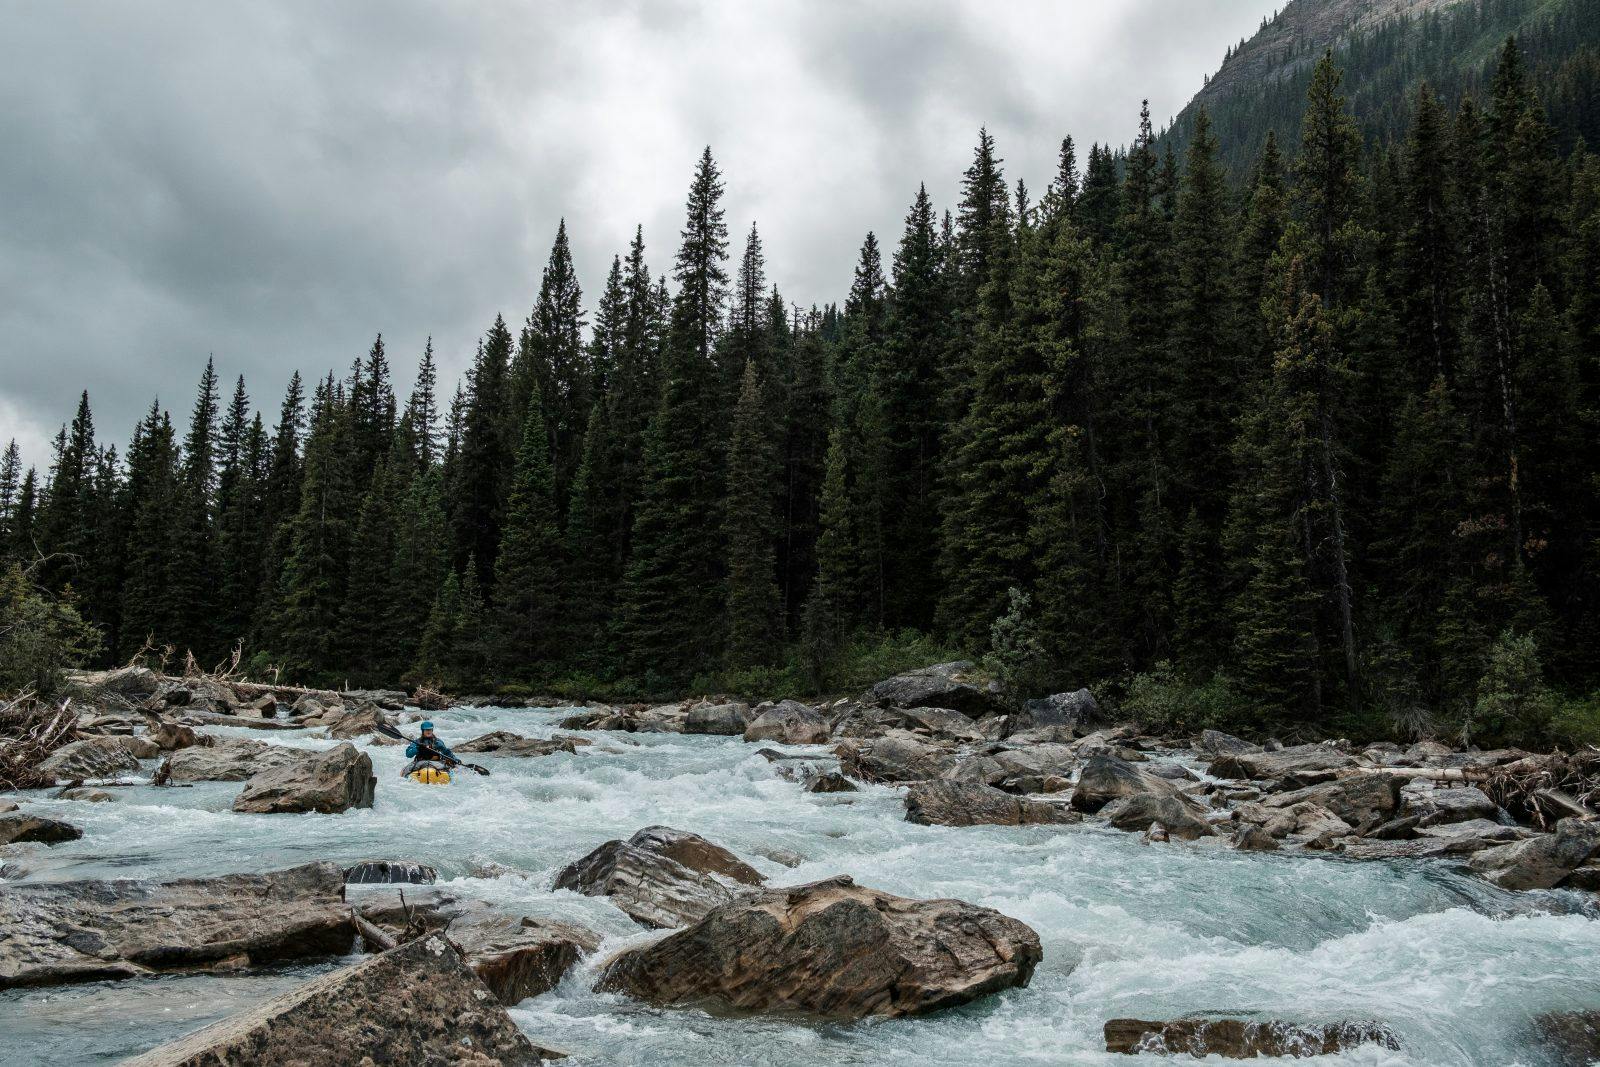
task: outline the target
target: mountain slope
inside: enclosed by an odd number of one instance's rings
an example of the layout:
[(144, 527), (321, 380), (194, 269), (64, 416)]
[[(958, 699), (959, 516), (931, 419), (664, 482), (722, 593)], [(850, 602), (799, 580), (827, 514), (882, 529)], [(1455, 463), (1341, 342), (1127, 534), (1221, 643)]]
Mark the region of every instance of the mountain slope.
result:
[(1223, 145), (1224, 163), (1236, 176), (1249, 168), (1270, 130), (1291, 150), (1298, 140), (1298, 125), (1313, 62), (1330, 47), (1345, 72), (1345, 89), (1364, 131), (1380, 141), (1393, 140), (1405, 129), (1416, 88), (1426, 80), (1450, 104), (1487, 86), (1497, 51), (1507, 36), (1516, 36), (1528, 59), (1531, 72), (1566, 145), (1581, 137), (1593, 146), (1600, 137), (1600, 18), (1595, 0), (1293, 0), (1253, 37), (1231, 50), (1218, 70), (1163, 134), (1181, 151), (1190, 136), (1196, 111), (1204, 106)]

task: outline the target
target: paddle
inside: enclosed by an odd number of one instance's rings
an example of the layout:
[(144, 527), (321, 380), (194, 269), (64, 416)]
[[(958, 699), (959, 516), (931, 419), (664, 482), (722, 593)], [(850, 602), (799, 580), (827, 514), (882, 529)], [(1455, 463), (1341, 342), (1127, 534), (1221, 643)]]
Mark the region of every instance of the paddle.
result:
[(468, 768), (483, 776), (488, 776), (492, 772), (481, 766), (457, 760), (435, 749), (420, 738), (410, 738), (403, 734), (397, 729), (385, 723), (379, 722), (374, 725), (377, 730), (385, 735), (398, 740), (415, 743), (428, 751), (430, 755), (453, 766), (459, 766)]

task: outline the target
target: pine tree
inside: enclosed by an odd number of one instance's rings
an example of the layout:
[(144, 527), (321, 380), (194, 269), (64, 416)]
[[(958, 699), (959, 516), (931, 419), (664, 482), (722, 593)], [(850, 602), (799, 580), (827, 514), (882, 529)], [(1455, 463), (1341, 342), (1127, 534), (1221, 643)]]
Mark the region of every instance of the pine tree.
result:
[(500, 540), (513, 458), (510, 390), (508, 380), (513, 339), (502, 317), (498, 316), (480, 346), (469, 376), (468, 390), (459, 421), (459, 442), (454, 464), (447, 465), (449, 510), (452, 525), (455, 567), (464, 566), (469, 555), (477, 561), (479, 585), (492, 584), (492, 566)]
[(536, 393), (529, 402), (507, 509), (506, 537), (496, 564), (495, 621), (498, 660), (510, 676), (528, 677), (549, 669), (570, 653), (564, 623), (569, 614), (568, 561), (558, 519), (549, 442), (542, 415), (542, 400)]
[(538, 300), (523, 329), (511, 375), (511, 398), (508, 414), (515, 428), (514, 440), (519, 440), (528, 405), (536, 395), (544, 405), (541, 416), (550, 439), (550, 461), (559, 513), (564, 513), (572, 477), (581, 455), (582, 434), (591, 402), (592, 370), (582, 340), (584, 320), (581, 289), (578, 285), (564, 220), (560, 223), (541, 284)]
[(934, 569), (938, 551), (938, 474), (942, 445), (942, 426), (939, 418), (940, 360), (949, 340), (949, 297), (933, 206), (924, 185), (911, 206), (894, 259), (894, 282), (888, 305), (884, 339), (874, 384), (882, 427), (884, 485), (881, 512), (884, 523), (884, 542), (894, 549), (884, 553), (884, 622), (889, 628), (930, 626), (938, 587)]
[(217, 631), (225, 647), (244, 640), (251, 627), (263, 581), (262, 565), (267, 529), (260, 520), (264, 499), (263, 471), (267, 460), (265, 433), (259, 417), (252, 414), (243, 376), (239, 377), (220, 430), (216, 538), (220, 613)]
[(20, 451), (14, 438), (9, 441), (0, 461), (0, 563), (8, 560), (13, 552), (15, 517), (22, 474)]
[(403, 469), (403, 455), (390, 454), (377, 462), (360, 505), (358, 518), (351, 533), (348, 572), (340, 618), (340, 663), (360, 681), (381, 684), (396, 677), (404, 660), (400, 658), (390, 597), (395, 585), (395, 564), (399, 502), (396, 482)]
[(355, 470), (368, 471), (389, 452), (395, 425), (396, 404), (391, 381), (391, 374), (381, 334), (378, 334), (366, 357), (353, 368), (348, 391), (352, 422), (352, 440)]
[(415, 469), (426, 468), (441, 460), (441, 445), (436, 395), (437, 385), (437, 370), (434, 358), (432, 340), (430, 335), (419, 364), (415, 382), (404, 412), (403, 421), (409, 444), (411, 466)]
[(359, 515), (361, 496), (351, 469), (353, 417), (345, 395), (330, 376), (318, 386), (306, 442), (299, 509), (289, 524), (289, 552), (283, 567), (276, 630), (279, 650), (291, 668), (318, 677), (338, 668), (343, 612), (347, 599), (352, 528)]
[(213, 361), (208, 359), (198, 390), (182, 452), (182, 463), (175, 507), (178, 513), (171, 550), (173, 555), (168, 590), (168, 612), (175, 630), (170, 636), (182, 651), (191, 651), (207, 665), (224, 651), (216, 625), (221, 612), (213, 512), (217, 485), (218, 383)]
[(712, 357), (721, 328), (727, 284), (725, 267), (727, 232), (721, 201), (723, 184), (708, 147), (703, 153), (690, 189), (675, 276), (678, 283), (664, 365), (661, 404), (650, 423), (644, 444), (643, 470), (618, 621), (618, 638), (634, 667), (668, 677), (683, 674), (716, 657), (721, 641), (718, 607), (723, 601), (723, 550), (718, 537), (706, 535), (706, 521), (717, 512), (722, 496), (722, 458), (718, 441), (718, 372)]
[(728, 622), (727, 663), (736, 668), (768, 664), (775, 660), (779, 638), (779, 600), (773, 539), (776, 526), (774, 510), (776, 465), (764, 401), (766, 390), (755, 361), (747, 362), (734, 412), (729, 449), (727, 501), (724, 522), (728, 553), (728, 585), (726, 615)]
[(1358, 235), (1352, 227), (1360, 199), (1360, 134), (1340, 92), (1342, 75), (1328, 50), (1315, 67), (1301, 130), (1301, 150), (1295, 166), (1294, 198), (1297, 216), (1306, 231), (1308, 281), (1329, 308), (1347, 302), (1360, 278), (1352, 272)]
[(153, 402), (146, 416), (136, 428), (128, 452), (128, 472), (125, 510), (129, 513), (120, 625), (126, 643), (137, 644), (148, 639), (159, 646), (178, 639), (177, 620), (173, 617), (168, 593), (175, 556), (172, 550), (177, 532), (175, 503), (179, 494), (179, 456), (170, 417)]
[[(83, 391), (71, 427), (58, 435), (49, 481), (39, 507), (38, 533), (46, 548), (38, 579), (46, 588), (59, 591), (78, 583), (89, 576), (94, 551), (91, 507), (94, 494), (95, 461), (97, 456), (92, 415), (87, 391)], [(89, 611), (90, 618), (95, 620), (96, 612)]]
[(405, 490), (395, 528), (391, 590), (387, 593), (388, 631), (393, 650), (395, 676), (417, 661), (422, 636), (428, 625), (432, 606), (449, 571), (447, 525), (442, 502), (442, 475), (437, 466), (415, 469)]

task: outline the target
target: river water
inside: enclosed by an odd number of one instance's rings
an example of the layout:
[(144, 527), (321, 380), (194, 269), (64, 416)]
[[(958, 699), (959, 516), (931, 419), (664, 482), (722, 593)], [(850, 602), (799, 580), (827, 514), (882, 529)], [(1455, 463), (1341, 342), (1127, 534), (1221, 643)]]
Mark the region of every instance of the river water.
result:
[[(1213, 843), (1146, 845), (1137, 837), (1094, 826), (950, 828), (904, 822), (901, 789), (871, 786), (856, 794), (806, 794), (739, 738), (593, 733), (579, 753), (528, 759), (478, 757), (493, 777), (465, 774), (448, 788), (414, 786), (399, 779), (400, 748), (369, 746), (379, 779), (375, 808), (338, 815), (239, 815), (228, 810), (239, 783), (205, 783), (189, 788), (120, 787), (113, 803), (53, 801), (27, 794), (25, 811), (68, 819), (86, 831), (82, 840), (5, 856), (12, 882), (97, 877), (166, 878), (273, 869), (317, 859), (414, 858), (435, 865), (446, 888), (531, 914), (579, 922), (607, 936), (601, 955), (661, 935), (642, 931), (606, 901), (548, 889), (557, 870), (601, 843), (656, 823), (696, 832), (740, 854), (780, 886), (846, 873), (861, 884), (913, 897), (955, 897), (997, 909), (1037, 929), (1045, 956), (1030, 985), (934, 1017), (841, 1025), (660, 1010), (592, 991), (595, 961), (574, 970), (556, 990), (511, 1009), (516, 1022), (538, 1043), (572, 1052), (571, 1065), (760, 1064), (1090, 1065), (1132, 1062), (1104, 1052), (1102, 1025), (1113, 1017), (1170, 1018), (1189, 1012), (1247, 1012), (1293, 1020), (1377, 1019), (1400, 1035), (1400, 1053), (1367, 1046), (1317, 1063), (1426, 1066), (1544, 1064), (1528, 1029), (1539, 1012), (1600, 1007), (1600, 911), (1577, 893), (1503, 893), (1442, 863), (1359, 863), (1319, 857), (1235, 852)], [(0, 1064), (112, 1063), (233, 1012), (339, 963), (331, 961), (261, 974), (181, 977), (0, 992)], [(451, 745), (495, 728), (548, 737), (564, 712), (463, 708), (433, 716)], [(313, 749), (334, 744), (310, 735), (215, 729)], [(794, 869), (764, 856), (778, 849), (805, 857)]]

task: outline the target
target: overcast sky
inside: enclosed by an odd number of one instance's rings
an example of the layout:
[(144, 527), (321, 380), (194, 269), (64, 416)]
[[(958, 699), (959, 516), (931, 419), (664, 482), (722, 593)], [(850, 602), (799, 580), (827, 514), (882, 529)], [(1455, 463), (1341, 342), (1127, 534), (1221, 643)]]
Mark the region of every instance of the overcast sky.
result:
[(918, 183), (925, 181), (941, 209), (951, 206), (980, 124), (994, 132), (1010, 178), (1043, 190), (1061, 137), (1126, 144), (1146, 95), (1159, 124), (1182, 107), (1232, 43), (1252, 33), (1279, 0), (876, 0), (872, 3), (660, 0), (600, 4), (391, 0), (224, 3), (4, 0), (0, 21), (0, 442), (17, 437), (29, 462), (47, 465), (47, 442), (88, 387), (100, 437), (121, 445), (155, 395), (183, 423), (208, 352), (229, 388), (240, 372), (271, 426), (288, 375), (347, 368), (381, 330), (402, 390), (430, 333), (449, 389), (497, 311), (516, 327), (530, 311), (557, 221), (565, 216), (589, 307), (613, 258), (642, 222), (653, 271), (669, 267), (694, 159), (708, 143), (723, 169), (735, 253), (753, 221), (764, 235), (770, 279), (802, 305), (842, 298), (862, 236), (873, 229), (891, 249)]

